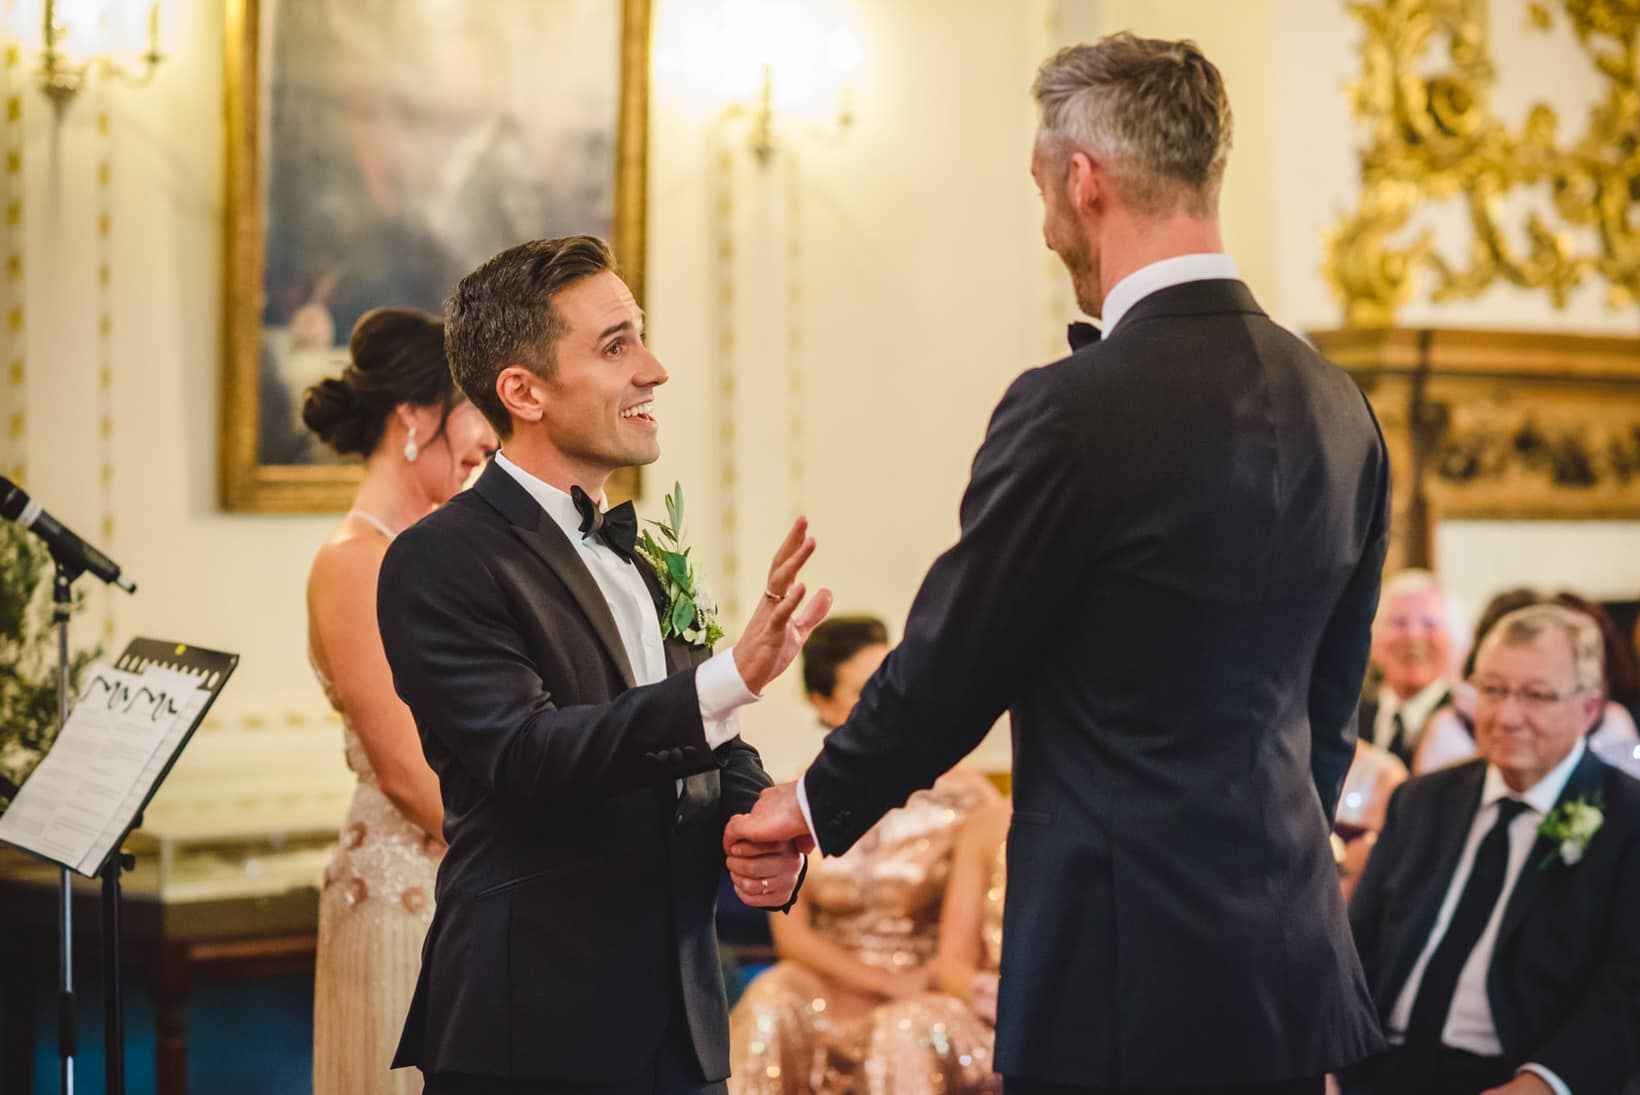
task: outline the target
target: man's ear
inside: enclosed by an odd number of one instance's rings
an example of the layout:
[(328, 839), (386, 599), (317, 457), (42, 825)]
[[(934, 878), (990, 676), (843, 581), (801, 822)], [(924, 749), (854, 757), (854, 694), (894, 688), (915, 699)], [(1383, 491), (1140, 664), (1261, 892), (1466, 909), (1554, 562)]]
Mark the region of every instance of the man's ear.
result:
[(522, 366), (509, 366), (499, 373), (496, 380), (496, 391), (499, 399), (513, 419), (524, 421), (539, 421), (544, 414), (543, 397), (543, 383), (540, 377), (532, 371)]
[(1092, 209), (1101, 196), (1105, 176), (1101, 166), (1084, 151), (1075, 150), (1066, 158), (1065, 179), (1066, 193), (1074, 210), (1078, 213), (1084, 213)]

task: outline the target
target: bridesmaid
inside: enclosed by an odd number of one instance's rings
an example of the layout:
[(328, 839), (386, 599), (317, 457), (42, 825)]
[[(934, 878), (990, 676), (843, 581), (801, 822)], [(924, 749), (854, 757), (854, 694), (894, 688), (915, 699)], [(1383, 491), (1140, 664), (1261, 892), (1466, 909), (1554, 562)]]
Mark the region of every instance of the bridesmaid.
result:
[[(1001, 798), (980, 772), (958, 768), (884, 818), (845, 855), (833, 858), (811, 857), (807, 878), (789, 915), (771, 917), (772, 934), (781, 961), (754, 980), (730, 1017), (731, 1095), (879, 1090), (912, 1095), (935, 1087), (873, 1086), (870, 1075), (882, 1058), (881, 1018), (895, 1001), (915, 999), (933, 987), (940, 912), (956, 830), (970, 813)], [(830, 730), (845, 721), (864, 684), (887, 654), (886, 629), (879, 619), (832, 618), (815, 629), (804, 649), (803, 681), (822, 724)], [(912, 1039), (931, 1034), (926, 1030), (903, 1032)]]
[(378, 569), (390, 539), (457, 492), (497, 443), (479, 412), (458, 396), (444, 355), (442, 322), (416, 310), (381, 309), (362, 316), (351, 334), (349, 366), (306, 391), (303, 422), (337, 453), (364, 456), (364, 472), (351, 509), (313, 559), (307, 589), (309, 658), (328, 698), (343, 720), (346, 760), (359, 781), (321, 892), (315, 995), (314, 1095), (412, 1095), (422, 1088), (418, 1072), (389, 1070), (419, 970), (420, 949), (431, 915), (436, 867), (443, 850), (443, 812), (437, 779), (425, 761), (410, 713), (394, 692), (376, 621), (375, 601)]

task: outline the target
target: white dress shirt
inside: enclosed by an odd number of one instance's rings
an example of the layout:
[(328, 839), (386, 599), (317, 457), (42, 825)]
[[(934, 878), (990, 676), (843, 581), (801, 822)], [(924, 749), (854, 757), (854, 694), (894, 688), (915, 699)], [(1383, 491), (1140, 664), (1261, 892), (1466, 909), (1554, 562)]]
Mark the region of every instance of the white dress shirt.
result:
[(1240, 278), (1233, 257), (1223, 253), (1194, 253), (1169, 258), (1146, 265), (1123, 278), (1106, 294), (1102, 306), (1102, 337), (1108, 337), (1131, 308), (1141, 300), (1159, 290), (1197, 280), (1234, 280)]
[[(1102, 338), (1108, 337), (1126, 313), (1143, 298), (1159, 290), (1193, 281), (1208, 280), (1238, 279), (1237, 266), (1230, 255), (1222, 253), (1192, 253), (1164, 259), (1144, 266), (1120, 280), (1107, 294), (1102, 305)], [(806, 778), (799, 778), (796, 789), (799, 807), (818, 848), (819, 840), (806, 793)]]
[[(635, 564), (623, 559), (594, 535), (580, 533), (581, 518), (570, 495), (528, 473), (498, 451), (493, 460), (531, 495), (575, 547), (610, 608), (638, 685), (656, 684), (667, 677), (663, 640), (654, 601)], [(738, 736), (738, 709), (759, 699), (746, 687), (728, 649), (712, 656), (697, 669), (695, 682), (707, 744), (714, 750)]]
[(1404, 701), (1388, 686), (1379, 688), (1377, 711), (1373, 728), (1372, 743), (1386, 750), (1394, 736), (1394, 718), (1397, 713), (1401, 713), (1404, 730), (1404, 740), (1409, 751), (1415, 752), (1431, 715), (1451, 690), (1451, 683), (1443, 677), (1435, 680), (1414, 696)]
[[(1486, 926), (1461, 971), (1441, 1039), (1446, 1046), (1491, 1058), (1503, 1054), (1485, 985), (1504, 911), (1536, 840), (1538, 827), (1555, 805), (1586, 749), (1581, 738), (1570, 753), (1538, 783), (1519, 796), (1510, 790), (1496, 766), (1487, 766), (1479, 808), (1430, 936), (1390, 1014), (1386, 1035), (1392, 1043), (1402, 1043), (1425, 968), (1446, 932), (1473, 867), (1479, 846), (1496, 821), (1500, 798), (1517, 798), (1528, 806), (1510, 823), (1508, 864), (1502, 894)], [(1568, 1087), (1553, 1073), (1541, 1065), (1529, 1064), (1523, 1068), (1538, 1074), (1560, 1095), (1571, 1095)]]

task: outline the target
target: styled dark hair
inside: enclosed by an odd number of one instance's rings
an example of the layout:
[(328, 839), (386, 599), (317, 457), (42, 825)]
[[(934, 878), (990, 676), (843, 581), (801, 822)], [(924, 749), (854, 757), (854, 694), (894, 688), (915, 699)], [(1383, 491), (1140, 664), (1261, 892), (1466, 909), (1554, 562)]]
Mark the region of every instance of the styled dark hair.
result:
[(442, 411), (438, 435), (442, 435), (445, 421), (459, 398), (445, 355), (443, 322), (434, 315), (414, 309), (382, 308), (365, 313), (356, 323), (349, 339), (350, 362), (338, 377), (326, 378), (305, 390), (301, 417), (308, 428), (337, 453), (368, 456), (376, 449), (385, 431), (387, 419), (397, 405), (438, 406)]
[(605, 241), (586, 234), (555, 239), (531, 241), (502, 251), (462, 278), (445, 304), (445, 344), (452, 371), (463, 393), (484, 415), (503, 442), (511, 436), (512, 421), (496, 390), (497, 378), (503, 369), (518, 364), (549, 380), (554, 373), (554, 346), (566, 331), (564, 320), (553, 306), (556, 294), (584, 279), (615, 268), (614, 256)]
[(838, 668), (865, 647), (887, 644), (887, 628), (881, 619), (869, 616), (829, 617), (815, 628), (804, 645), (802, 653), (802, 676), (806, 693), (830, 697), (836, 688)]

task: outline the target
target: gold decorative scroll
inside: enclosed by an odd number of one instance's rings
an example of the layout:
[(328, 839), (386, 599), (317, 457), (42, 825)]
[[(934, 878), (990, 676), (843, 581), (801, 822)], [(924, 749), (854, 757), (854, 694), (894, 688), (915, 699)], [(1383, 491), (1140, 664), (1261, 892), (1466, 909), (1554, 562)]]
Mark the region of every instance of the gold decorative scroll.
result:
[[(1547, 292), (1556, 309), (1564, 307), (1570, 292), (1595, 276), (1607, 285), (1606, 302), (1613, 309), (1640, 302), (1640, 13), (1640, 0), (1561, 0), (1527, 5), (1531, 26), (1541, 33), (1563, 18), (1606, 87), (1603, 98), (1591, 107), (1583, 134), (1563, 137), (1555, 109), (1539, 101), (1516, 132), (1492, 114), (1491, 95), (1497, 74), (1485, 43), (1485, 0), (1363, 0), (1348, 7), (1364, 30), (1361, 78), (1351, 87), (1351, 105), (1366, 139), (1360, 150), (1362, 203), (1329, 235), (1324, 273), (1343, 303), (1348, 326), (1386, 326), (1411, 297), (1421, 271), (1431, 273), (1433, 301), (1473, 298), (1498, 282)], [(1428, 231), (1406, 238), (1403, 231), (1417, 209), (1453, 197), (1463, 202), (1472, 231), (1466, 254), (1442, 254)], [(1504, 199), (1528, 187), (1548, 196), (1552, 213), (1531, 211), (1511, 223), (1503, 210)]]

